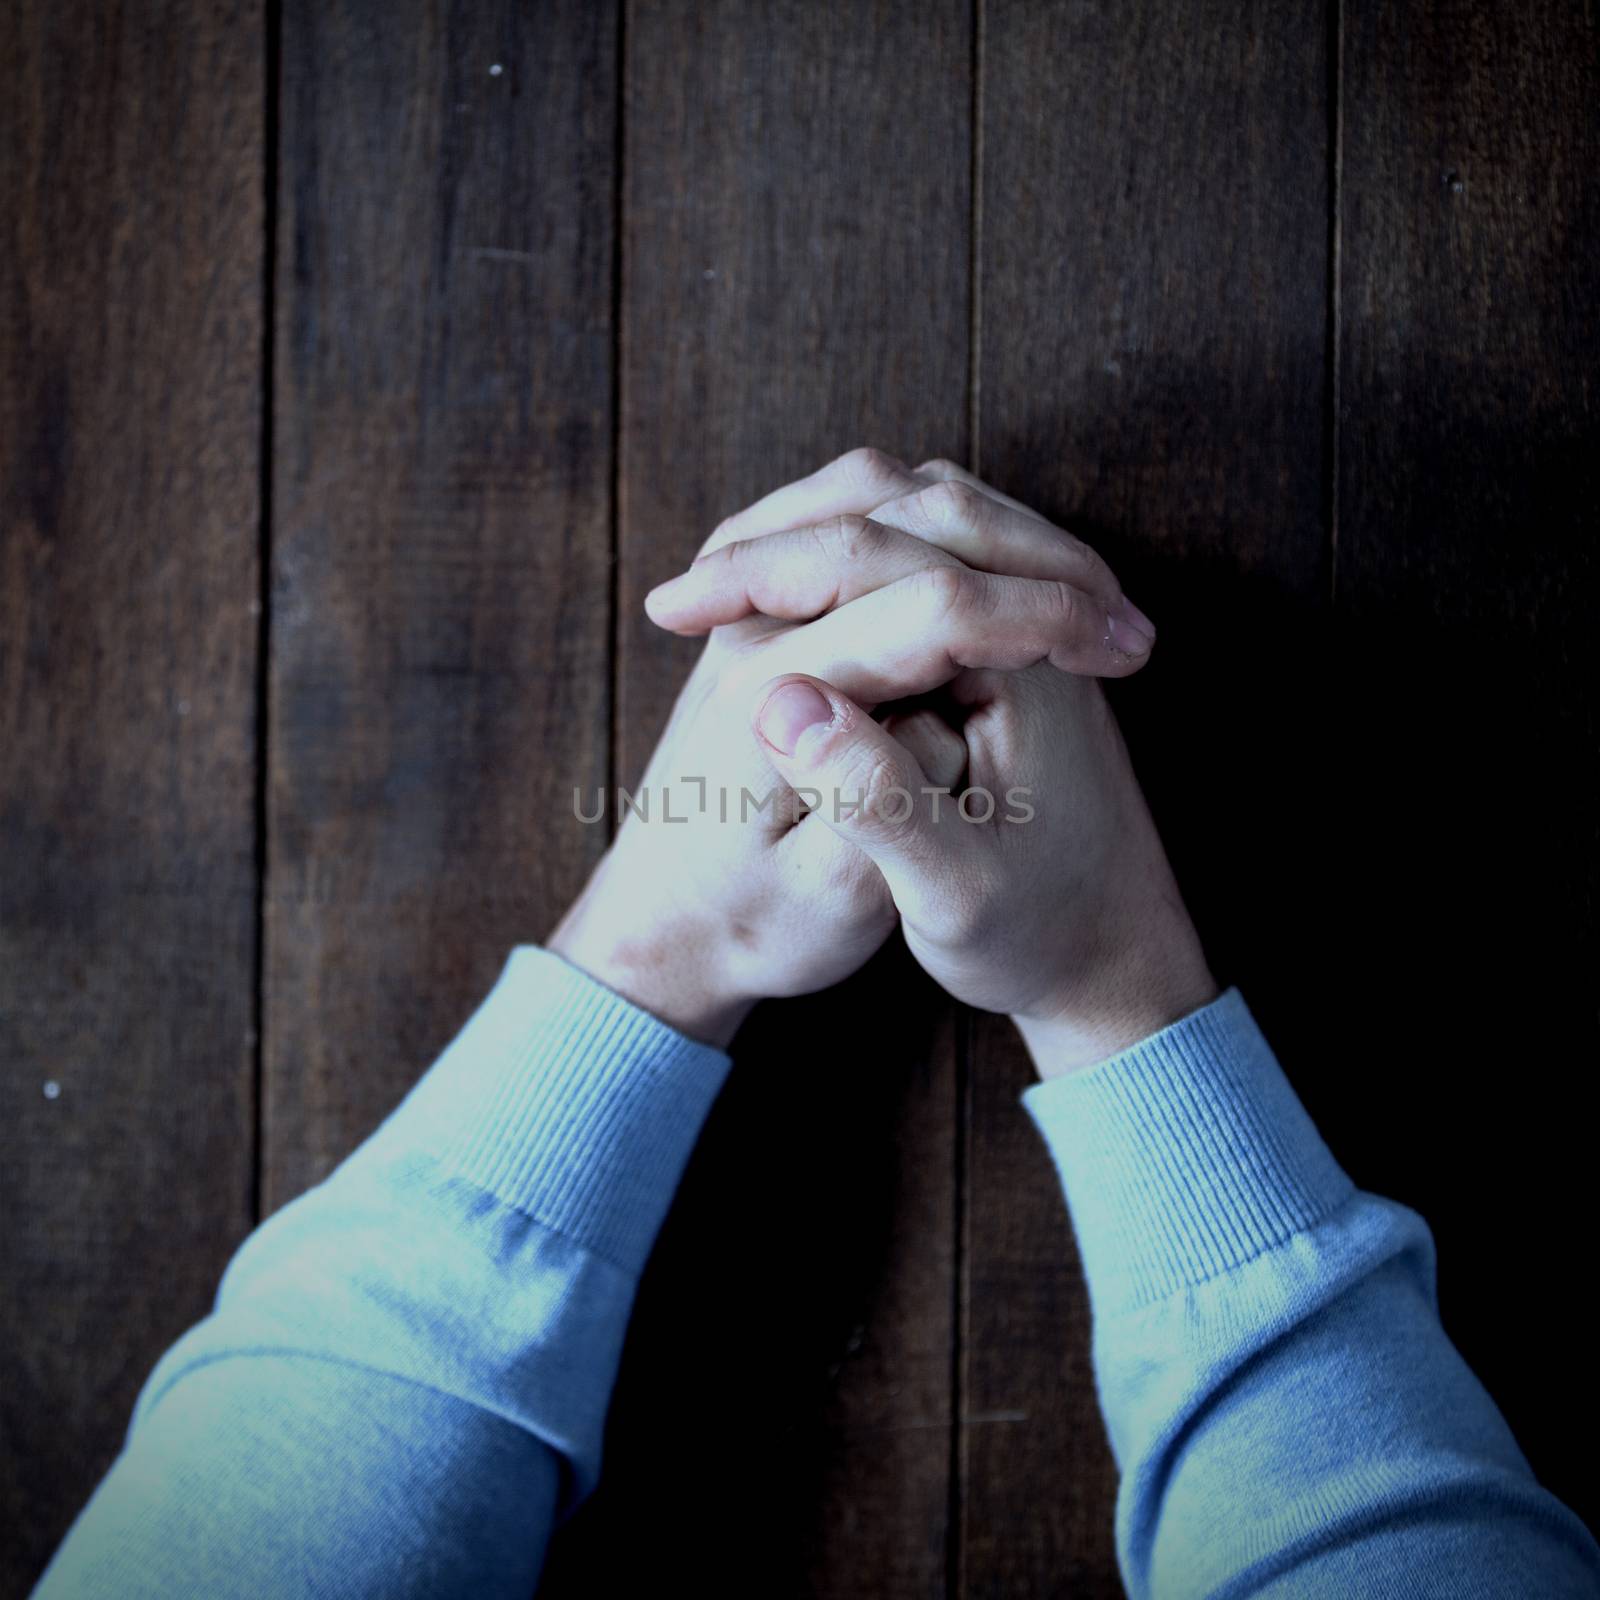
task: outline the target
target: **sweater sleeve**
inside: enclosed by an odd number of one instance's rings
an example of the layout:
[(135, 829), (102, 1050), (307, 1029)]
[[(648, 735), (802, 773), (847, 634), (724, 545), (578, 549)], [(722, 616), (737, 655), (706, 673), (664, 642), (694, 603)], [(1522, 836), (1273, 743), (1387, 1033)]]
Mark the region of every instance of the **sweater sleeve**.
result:
[(243, 1243), (225, 1274), (214, 1311), (165, 1354), (143, 1388), (124, 1449), (40, 1581), (39, 1597), (244, 1596), (526, 1596), (533, 1592), (551, 1525), (596, 1482), (603, 1425), (638, 1276), (729, 1061), (724, 1054), (687, 1040), (547, 952), (527, 947), (513, 953), (495, 989), (447, 1051), (382, 1127), (326, 1181), (278, 1212)]
[(1103, 1065), (1030, 1087), (1023, 1100), (1048, 1143), (1067, 1197), (1091, 1295), (1098, 1394), (1121, 1472), (1116, 1533), (1124, 1580), (1136, 1600), (1146, 1596), (1592, 1596), (1600, 1592), (1600, 1553), (1581, 1522), (1538, 1485), (1497, 1409), (1445, 1335), (1437, 1313), (1433, 1243), (1423, 1220), (1403, 1207), (1355, 1189), (1317, 1133), (1236, 990)]

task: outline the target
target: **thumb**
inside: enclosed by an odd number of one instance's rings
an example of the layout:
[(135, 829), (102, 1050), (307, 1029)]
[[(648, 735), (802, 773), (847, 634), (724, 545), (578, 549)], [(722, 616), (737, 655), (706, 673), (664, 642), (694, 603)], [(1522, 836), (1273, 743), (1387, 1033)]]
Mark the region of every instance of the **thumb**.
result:
[(766, 684), (757, 697), (753, 723), (759, 742), (779, 775), (813, 805), (806, 827), (819, 821), (865, 854), (878, 866), (902, 912), (918, 899), (932, 872), (947, 868), (964, 831), (952, 826), (952, 805), (925, 791), (935, 787), (912, 753), (847, 696), (819, 679), (788, 673)]

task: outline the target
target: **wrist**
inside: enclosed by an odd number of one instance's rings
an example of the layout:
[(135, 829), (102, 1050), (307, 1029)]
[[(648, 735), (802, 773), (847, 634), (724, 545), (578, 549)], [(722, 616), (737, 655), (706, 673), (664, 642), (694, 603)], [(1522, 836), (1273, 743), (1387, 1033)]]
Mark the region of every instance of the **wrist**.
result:
[(1118, 959), (1090, 973), (1076, 973), (1056, 1002), (1013, 1017), (1042, 1080), (1059, 1076), (1108, 1060), (1215, 1000), (1221, 991), (1207, 965), (1197, 936), (1184, 917), (1183, 926), (1142, 938), (1128, 947)]
[(544, 944), (546, 948), (681, 1034), (724, 1050), (754, 1005), (754, 997), (737, 993), (722, 978), (718, 947), (709, 930), (686, 921), (663, 925), (639, 925), (636, 917), (611, 915), (611, 907), (596, 892), (597, 877), (569, 909)]

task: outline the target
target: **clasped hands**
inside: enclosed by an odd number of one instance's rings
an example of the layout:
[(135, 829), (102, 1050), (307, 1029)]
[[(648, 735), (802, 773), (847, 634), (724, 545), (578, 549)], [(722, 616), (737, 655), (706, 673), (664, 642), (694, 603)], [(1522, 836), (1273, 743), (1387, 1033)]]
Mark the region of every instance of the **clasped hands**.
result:
[(717, 528), (692, 566), (647, 597), (650, 618), (677, 634), (709, 636), (636, 793), (669, 799), (652, 813), (629, 810), (589, 883), (547, 942), (549, 948), (683, 1032), (724, 1046), (757, 999), (814, 992), (848, 976), (900, 925), (913, 956), (956, 999), (1015, 1018), (1044, 1076), (1106, 1058), (1215, 997), (1213, 982), (1098, 679), (1135, 673), (1150, 657), (1155, 631), (1098, 555), (1073, 536), (946, 460), (912, 468), (876, 450), (858, 450), (760, 500)]

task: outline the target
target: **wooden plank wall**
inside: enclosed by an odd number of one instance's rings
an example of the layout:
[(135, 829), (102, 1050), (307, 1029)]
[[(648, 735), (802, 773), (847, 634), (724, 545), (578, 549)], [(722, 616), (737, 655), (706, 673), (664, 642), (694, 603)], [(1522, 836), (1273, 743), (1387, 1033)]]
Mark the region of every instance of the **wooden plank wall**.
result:
[[(1593, 9), (1553, 3), (1485, 8), (1458, 0), (1411, 10), (1347, 3), (1343, 43), (1338, 359), (1335, 607), (1339, 693), (1333, 747), (1346, 755), (1332, 855), (1352, 999), (1332, 1011), (1327, 1115), (1357, 1178), (1422, 1210), (1436, 1231), (1445, 1324), (1496, 1398), (1539, 1474), (1595, 1527), (1600, 1521), (1600, 1481), (1574, 1443), (1596, 1417), (1590, 1366), (1587, 1296), (1570, 1275), (1574, 1232), (1594, 1216), (1590, 1083), (1595, 1055), (1594, 536), (1599, 487), (1596, 375), (1600, 338), (1600, 41)], [(1374, 1096), (1347, 1093), (1351, 1070)]]
[[(1219, 973), (1242, 984), (1351, 1171), (1435, 1222), (1446, 1324), (1502, 1403), (1538, 1472), (1594, 1523), (1600, 1495), (1579, 1443), (1597, 1422), (1580, 1307), (1560, 1304), (1573, 1239), (1589, 1214), (1583, 1065), (1592, 1057), (1592, 554), (1600, 195), (1594, 18), (1557, 0), (1511, 6), (1000, 0), (800, 4), (336, 0), (108, 8), (25, 0), (0, 17), (0, 1315), (13, 1375), (0, 1398), (0, 1594), (23, 1594), (110, 1457), (154, 1356), (204, 1308), (233, 1243), (342, 1157), (452, 1034), (513, 943), (542, 937), (605, 844), (571, 817), (570, 792), (636, 777), (692, 651), (649, 628), (639, 602), (730, 509), (856, 442), (960, 458), (1099, 542), (1162, 628), (1161, 656), (1116, 701)], [(1109, 1532), (1115, 1477), (1093, 1403), (1084, 1292), (1049, 1164), (1015, 1102), (1027, 1069), (1006, 1024), (956, 1014), (893, 951), (840, 992), (758, 1015), (650, 1269), (623, 1367), (603, 1489), (555, 1542), (548, 1593), (628, 1593), (673, 1568), (706, 1594), (1020, 1596), (1118, 1592)]]
[(615, 17), (589, 4), (378, 7), (310, 0), (284, 7), (274, 368), (263, 1118), (264, 1199), (269, 1210), (324, 1175), (400, 1095), (489, 987), (510, 945), (540, 939), (605, 843), (572, 822), (571, 788), (607, 781), (613, 338)]
[(255, 810), (264, 249), (264, 23), (259, 3), (153, 3), (127, 15), (88, 0), (0, 8), (0, 933), (0, 1349), (0, 1593), (24, 1594), (117, 1449), (135, 1396), (155, 1357), (204, 1309), (228, 1256), (252, 1222), (258, 858)]
[[(545, 1587), (563, 1596), (653, 1589), (665, 1562), (706, 1594), (923, 1594), (942, 1583), (949, 1537), (956, 1185), (954, 1027), (940, 995), (892, 955), (839, 992), (760, 1015), (740, 1045), (752, 1069), (735, 1077), (701, 1145), (642, 1296), (620, 1382), (605, 1487), (558, 1545)], [(718, 519), (868, 437), (919, 458), (967, 450), (971, 14), (963, 0), (863, 8), (853, 0), (768, 7), (718, 3), (630, 7), (626, 22), (623, 127), (616, 742), (618, 781), (636, 783), (695, 650), (657, 631), (642, 614), (645, 591), (685, 564)], [(707, 1486), (717, 1502), (708, 1538)]]
[[(1157, 662), (1113, 697), (1218, 971), (1272, 993), (1258, 956), (1276, 941), (1263, 924), (1280, 915), (1261, 851), (1303, 849), (1310, 836), (1278, 731), (1313, 657), (1280, 641), (1315, 624), (1327, 601), (1323, 436), (1327, 234), (1327, 66), (1319, 6), (1275, 0), (1049, 6), (991, 0), (983, 29), (978, 470), (1091, 538), (1162, 632)], [(1116, 1475), (1098, 1418), (1088, 1353), (1089, 1317), (1057, 1184), (1017, 1100), (1032, 1071), (1009, 1022), (974, 1020), (966, 1162), (965, 1407), (991, 1424), (966, 1429), (962, 1483), (966, 1589), (995, 1596), (1120, 1593), (1110, 1535)], [(1217, 891), (1213, 879), (1240, 876), (1259, 894), (1248, 907)]]

